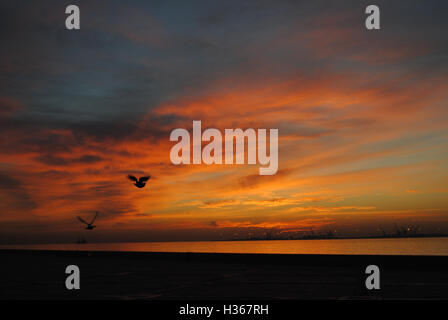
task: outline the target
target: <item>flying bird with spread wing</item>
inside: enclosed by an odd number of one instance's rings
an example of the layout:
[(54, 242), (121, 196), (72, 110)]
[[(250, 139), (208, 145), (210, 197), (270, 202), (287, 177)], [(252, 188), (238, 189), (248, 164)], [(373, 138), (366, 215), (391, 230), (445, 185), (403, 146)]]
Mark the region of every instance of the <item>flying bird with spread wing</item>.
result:
[(135, 182), (134, 184), (136, 187), (141, 188), (145, 187), (146, 183), (151, 177), (150, 176), (140, 177), (138, 180), (135, 176), (131, 175), (128, 175), (128, 177), (130, 180)]
[(86, 222), (85, 220), (78, 216), (78, 220), (87, 225), (85, 229), (88, 230), (92, 230), (97, 226), (93, 225), (93, 224), (96, 219), (98, 215), (98, 212), (96, 212), (94, 217), (90, 223)]

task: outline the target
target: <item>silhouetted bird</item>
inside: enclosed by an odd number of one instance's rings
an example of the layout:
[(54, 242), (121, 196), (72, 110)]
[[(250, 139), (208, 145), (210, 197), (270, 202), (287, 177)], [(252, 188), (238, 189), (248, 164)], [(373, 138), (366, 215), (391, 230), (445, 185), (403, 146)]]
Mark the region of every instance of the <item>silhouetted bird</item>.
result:
[(95, 214), (95, 216), (90, 223), (86, 222), (85, 220), (78, 216), (78, 220), (79, 220), (83, 223), (87, 225), (88, 226), (84, 229), (91, 230), (93, 230), (96, 226), (93, 225), (94, 222), (97, 217), (98, 213), (97, 211)]
[(134, 185), (139, 188), (141, 188), (145, 187), (146, 183), (150, 178), (150, 176), (142, 177), (141, 177), (137, 180), (136, 176), (128, 175), (128, 177), (130, 180), (135, 182)]

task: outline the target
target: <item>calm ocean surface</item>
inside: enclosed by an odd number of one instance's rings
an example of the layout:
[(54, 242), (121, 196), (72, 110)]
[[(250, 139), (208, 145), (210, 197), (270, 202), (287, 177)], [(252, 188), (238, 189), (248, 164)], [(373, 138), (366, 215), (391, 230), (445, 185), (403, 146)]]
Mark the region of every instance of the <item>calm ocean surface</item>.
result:
[(21, 245), (0, 245), (0, 249), (70, 250), (83, 251), (116, 251), (139, 252), (191, 252), (214, 253), (259, 253), (282, 254), (342, 254), (395, 255), (431, 255), (448, 256), (448, 237), (440, 238), (363, 239), (305, 240), (278, 240), (256, 241), (213, 241), (191, 242), (138, 242), (114, 243), (59, 244)]

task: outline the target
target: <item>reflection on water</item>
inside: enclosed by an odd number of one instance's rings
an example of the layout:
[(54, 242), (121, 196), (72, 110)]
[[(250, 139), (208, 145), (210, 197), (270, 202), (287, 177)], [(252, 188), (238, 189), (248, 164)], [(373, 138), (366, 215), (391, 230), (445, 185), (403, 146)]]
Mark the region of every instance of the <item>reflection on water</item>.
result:
[(93, 251), (118, 251), (151, 252), (192, 252), (215, 253), (261, 253), (284, 254), (349, 254), (412, 255), (448, 255), (448, 238), (388, 238), (383, 239), (343, 239), (321, 240), (279, 240), (257, 241), (213, 241), (191, 242), (139, 242), (115, 243), (60, 244), (20, 245), (4, 245), (0, 248), (15, 249), (68, 250)]

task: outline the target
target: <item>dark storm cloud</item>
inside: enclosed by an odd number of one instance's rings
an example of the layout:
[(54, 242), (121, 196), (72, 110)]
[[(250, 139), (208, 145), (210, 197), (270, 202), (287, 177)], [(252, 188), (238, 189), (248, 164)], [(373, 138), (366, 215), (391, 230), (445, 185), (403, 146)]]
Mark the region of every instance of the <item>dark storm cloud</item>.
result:
[(35, 208), (36, 204), (24, 186), (19, 179), (13, 177), (7, 173), (1, 172), (0, 173), (0, 214), (5, 212), (1, 212), (6, 209), (13, 210), (27, 210)]
[(18, 101), (5, 97), (0, 97), (0, 119), (4, 117), (7, 117), (13, 114), (19, 110), (22, 106)]
[[(0, 15), (0, 37), (4, 44), (0, 53), (0, 95), (23, 105), (20, 109), (12, 108), (10, 102), (4, 109), (14, 113), (14, 118), (2, 123), (2, 131), (12, 127), (12, 132), (30, 136), (31, 131), (35, 133), (31, 139), (24, 138), (15, 144), (28, 148), (48, 150), (48, 144), (53, 144), (53, 150), (69, 150), (71, 145), (79, 145), (91, 137), (95, 140), (144, 139), (166, 137), (169, 125), (177, 120), (174, 116), (154, 119), (142, 128), (135, 125), (143, 116), (162, 104), (184, 96), (198, 96), (207, 91), (209, 84), (227, 78), (237, 78), (230, 85), (237, 89), (250, 74), (261, 80), (268, 74), (271, 79), (300, 75), (307, 80), (325, 75), (330, 71), (355, 68), (374, 73), (387, 68), (399, 73), (403, 70), (417, 70), (420, 78), (446, 71), (447, 42), (443, 40), (447, 25), (444, 13), (448, 8), (446, 3), (438, 1), (408, 1), (405, 6), (401, 2), (377, 1), (382, 11), (383, 31), (369, 34), (363, 26), (367, 1), (277, 1), (236, 1), (214, 2), (205, 1), (164, 3), (152, 1), (79, 1), (82, 18), (82, 30), (71, 32), (65, 29), (65, 4), (58, 1), (32, 2), (20, 1), (2, 1)], [(73, 137), (54, 137), (54, 133), (47, 134), (43, 129), (66, 129), (73, 132)], [(299, 128), (298, 135), (314, 135), (325, 129), (319, 128)], [(387, 59), (394, 59), (395, 64), (391, 69)], [(372, 84), (360, 82), (359, 86)]]
[[(159, 17), (162, 31), (155, 29), (147, 30), (152, 25), (143, 23), (144, 30), (140, 28), (144, 21), (152, 19), (151, 8), (143, 10), (144, 14), (139, 14), (139, 8), (145, 7), (144, 2), (135, 2), (136, 8), (132, 10), (118, 2), (83, 2), (79, 3), (83, 13), (83, 28), (78, 32), (69, 32), (62, 27), (65, 18), (64, 9), (60, 2), (49, 1), (44, 3), (27, 4), (23, 10), (19, 3), (9, 3), (4, 10), (2, 36), (8, 44), (8, 50), (2, 51), (1, 68), (6, 71), (0, 81), (4, 84), (3, 88), (14, 97), (20, 97), (27, 106), (26, 115), (43, 122), (54, 121), (60, 124), (77, 122), (82, 123), (101, 120), (113, 123), (117, 117), (133, 119), (171, 98), (208, 80), (212, 74), (220, 73), (226, 65), (227, 53), (223, 53), (221, 49), (201, 39), (177, 32), (165, 31), (163, 17)], [(157, 41), (144, 40), (148, 33), (164, 33), (155, 37), (162, 38), (161, 43)], [(126, 19), (126, 24), (119, 18), (120, 14)], [(139, 20), (135, 19), (134, 15), (139, 15)]]
[[(440, 64), (446, 55), (447, 44), (439, 41), (446, 23), (442, 13), (447, 5), (439, 2), (421, 4), (412, 0), (404, 7), (397, 3), (379, 2), (383, 10), (384, 28), (388, 28), (387, 36), (384, 32), (378, 37), (363, 32), (364, 2), (343, 3), (331, 1), (280, 1), (274, 5), (269, 1), (245, 2), (237, 1), (215, 2), (199, 1), (188, 5), (182, 2), (166, 4), (154, 2), (134, 1), (124, 4), (118, 1), (80, 1), (82, 16), (82, 29), (76, 32), (68, 32), (64, 27), (64, 5), (57, 0), (23, 5), (23, 1), (8, 1), (2, 6), (0, 35), (7, 45), (1, 54), (0, 67), (4, 71), (0, 79), (2, 86), (1, 95), (7, 93), (12, 99), (19, 98), (26, 107), (17, 117), (28, 123), (49, 126), (67, 127), (74, 131), (98, 137), (106, 135), (126, 136), (135, 130), (131, 124), (119, 123), (125, 120), (137, 121), (142, 114), (147, 113), (161, 104), (180, 96), (200, 94), (210, 80), (232, 76), (236, 71), (240, 74), (262, 74), (266, 70), (279, 76), (291, 73), (296, 69), (313, 74), (316, 67), (347, 68), (340, 60), (358, 51), (362, 54), (369, 48), (374, 51), (384, 49), (391, 51), (403, 49), (410, 50), (421, 40), (435, 53), (424, 57), (427, 61), (403, 59), (403, 63), (417, 68), (430, 65), (440, 72)], [(335, 43), (323, 41), (317, 43), (322, 49), (321, 54), (330, 53), (333, 57), (324, 61), (314, 58), (308, 47), (309, 38), (303, 37), (307, 32), (321, 28), (358, 30), (359, 36)], [(341, 10), (349, 13), (338, 19)], [(409, 39), (409, 27), (415, 40)], [(285, 40), (290, 50), (285, 50)]]
[[(0, 37), (4, 44), (0, 53), (0, 96), (8, 117), (15, 116), (1, 122), (2, 134), (16, 134), (24, 137), (14, 141), (14, 146), (6, 145), (5, 150), (69, 151), (72, 146), (80, 146), (90, 139), (95, 141), (137, 139), (166, 138), (171, 124), (180, 119), (175, 116), (154, 117), (142, 126), (137, 124), (143, 114), (147, 114), (162, 104), (184, 96), (199, 96), (207, 90), (210, 83), (238, 75), (231, 85), (237, 89), (248, 75), (262, 79), (269, 73), (269, 78), (295, 76), (299, 70), (303, 79), (319, 78), (334, 70), (365, 70), (373, 74), (386, 68), (398, 73), (405, 69), (418, 71), (419, 77), (429, 77), (446, 71), (447, 42), (443, 40), (447, 25), (444, 13), (448, 8), (446, 3), (438, 1), (408, 1), (405, 6), (399, 2), (381, 1), (377, 3), (382, 10), (383, 31), (369, 34), (363, 26), (367, 1), (277, 1), (237, 1), (215, 2), (204, 1), (167, 3), (148, 1), (79, 1), (82, 18), (82, 30), (70, 32), (64, 28), (65, 4), (58, 1), (32, 2), (20, 1), (2, 1), (0, 15)], [(297, 128), (297, 135), (319, 135), (326, 130), (321, 127)], [(73, 136), (63, 136), (41, 129), (68, 129)], [(284, 124), (287, 131), (293, 131), (293, 125)], [(394, 59), (395, 64), (391, 69), (387, 59)], [(370, 86), (370, 82), (360, 81), (359, 85)], [(13, 104), (21, 104), (23, 108), (15, 108)]]
[[(132, 121), (117, 119), (113, 122), (99, 121), (94, 121), (83, 123), (68, 123), (64, 124), (31, 118), (25, 119), (12, 118), (0, 119), (0, 133), (8, 138), (0, 141), (0, 151), (11, 154), (15, 153), (36, 152), (40, 154), (36, 159), (42, 162), (62, 165), (75, 162), (94, 162), (102, 159), (77, 156), (68, 161), (56, 155), (81, 148), (105, 154), (126, 156), (131, 155), (127, 150), (109, 149), (107, 145), (128, 141), (133, 142), (145, 141), (149, 143), (163, 140), (168, 141), (171, 121), (179, 121), (180, 117), (162, 116), (153, 116), (140, 124), (141, 119), (136, 119)], [(139, 153), (136, 149), (134, 154)]]
[(15, 188), (20, 187), (21, 185), (18, 180), (15, 179), (11, 177), (6, 174), (0, 172), (0, 186), (2, 189)]
[(51, 165), (58, 166), (62, 165), (63, 166), (71, 164), (78, 164), (82, 163), (86, 164), (98, 162), (102, 161), (103, 159), (102, 157), (90, 155), (84, 155), (79, 157), (69, 158), (65, 158), (54, 156), (50, 154), (45, 154), (47, 155), (42, 155), (35, 158), (38, 161), (47, 164)]

